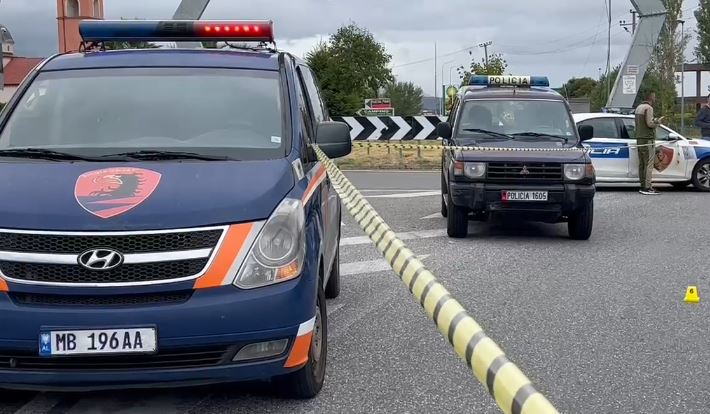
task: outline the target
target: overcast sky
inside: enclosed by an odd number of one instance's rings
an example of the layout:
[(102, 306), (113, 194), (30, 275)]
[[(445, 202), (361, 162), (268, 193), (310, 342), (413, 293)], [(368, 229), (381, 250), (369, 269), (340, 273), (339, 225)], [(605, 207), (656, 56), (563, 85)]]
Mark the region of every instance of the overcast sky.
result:
[[(445, 83), (449, 82), (450, 67), (470, 64), (471, 57), (481, 59), (484, 50), (476, 46), (483, 41), (493, 41), (490, 52), (502, 53), (508, 62), (510, 73), (548, 75), (553, 86), (558, 86), (571, 77), (589, 76), (596, 77), (606, 66), (607, 26), (605, 0), (537, 0), (504, 2), (475, 0), (212, 0), (203, 18), (220, 19), (274, 19), (278, 47), (303, 57), (321, 39), (325, 39), (340, 26), (352, 21), (371, 30), (377, 39), (385, 44), (393, 59), (392, 67), (398, 80), (411, 81), (421, 86), (427, 95), (433, 95), (435, 70), (441, 83), (442, 65)], [(15, 39), (17, 54), (24, 56), (47, 56), (57, 51), (56, 0), (0, 0), (0, 22), (8, 27)], [(136, 17), (152, 19), (170, 18), (180, 0), (105, 0), (106, 18)], [(613, 0), (612, 21), (612, 63), (617, 64), (621, 62), (630, 44), (631, 35), (618, 25), (620, 19), (631, 20), (629, 0)], [(695, 20), (691, 12), (697, 7), (697, 0), (685, 0), (686, 30), (695, 31)], [(433, 58), (435, 42), (439, 53), (438, 65), (435, 69)]]

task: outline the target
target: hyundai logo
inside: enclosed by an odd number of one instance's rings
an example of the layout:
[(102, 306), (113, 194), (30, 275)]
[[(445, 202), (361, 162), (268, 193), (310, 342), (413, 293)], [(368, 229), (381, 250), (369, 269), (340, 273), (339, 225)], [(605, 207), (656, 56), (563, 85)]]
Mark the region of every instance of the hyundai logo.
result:
[(92, 270), (108, 270), (116, 268), (123, 263), (124, 258), (122, 254), (114, 250), (108, 249), (92, 249), (80, 254), (78, 258), (78, 263), (85, 268)]

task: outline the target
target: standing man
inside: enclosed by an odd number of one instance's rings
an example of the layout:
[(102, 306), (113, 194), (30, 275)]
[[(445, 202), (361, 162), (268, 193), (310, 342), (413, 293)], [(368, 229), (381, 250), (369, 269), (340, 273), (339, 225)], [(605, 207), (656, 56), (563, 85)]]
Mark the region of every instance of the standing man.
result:
[(655, 137), (656, 129), (660, 124), (663, 118), (655, 119), (653, 106), (656, 101), (656, 96), (655, 92), (649, 92), (645, 98), (644, 102), (638, 106), (635, 112), (635, 131), (638, 148), (639, 168), (639, 177), (641, 186), (640, 193), (646, 195), (657, 195), (661, 194), (652, 187), (652, 177), (654, 165), (655, 147)]
[(710, 95), (707, 101), (701, 108), (697, 115), (695, 123), (696, 126), (701, 129), (701, 134), (704, 140), (710, 139)]

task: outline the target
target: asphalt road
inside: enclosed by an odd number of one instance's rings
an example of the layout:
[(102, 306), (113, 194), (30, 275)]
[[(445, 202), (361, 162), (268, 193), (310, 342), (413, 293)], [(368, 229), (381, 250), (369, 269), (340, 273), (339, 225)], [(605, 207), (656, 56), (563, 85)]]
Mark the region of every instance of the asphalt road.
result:
[[(560, 411), (570, 413), (707, 413), (710, 396), (710, 328), (707, 304), (687, 305), (682, 302), (687, 285), (698, 285), (701, 293), (709, 292), (710, 232), (710, 194), (667, 189), (661, 197), (643, 197), (633, 188), (603, 188), (596, 197), (594, 234), (589, 242), (569, 241), (566, 226), (495, 221), (487, 224), (471, 223), (469, 239), (455, 241), (445, 237), (445, 221), (439, 214), (439, 176), (434, 173), (383, 173), (353, 172), (347, 174), (393, 229), (403, 234), (410, 246), (520, 368)], [(477, 382), (392, 272), (349, 217), (345, 217), (341, 253), (342, 297), (329, 302), (329, 355), (326, 384), (318, 398), (308, 401), (292, 401), (275, 397), (268, 385), (259, 383), (185, 389), (68, 394), (7, 393), (0, 413), (283, 413), (500, 412), (484, 388)]]

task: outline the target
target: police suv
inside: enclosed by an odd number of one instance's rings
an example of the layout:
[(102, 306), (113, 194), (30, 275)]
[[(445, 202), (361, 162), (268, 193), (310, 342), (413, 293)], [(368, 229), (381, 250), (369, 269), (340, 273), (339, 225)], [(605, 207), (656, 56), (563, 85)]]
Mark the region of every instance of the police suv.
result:
[(442, 160), (442, 213), (446, 218), (449, 237), (462, 238), (467, 236), (469, 220), (485, 221), (493, 214), (513, 215), (523, 219), (553, 223), (567, 222), (570, 238), (584, 240), (591, 236), (593, 221), (593, 200), (595, 193), (595, 173), (589, 157), (582, 149), (581, 142), (593, 137), (593, 127), (585, 126), (577, 130), (568, 105), (562, 96), (549, 88), (549, 81), (544, 77), (514, 76), (472, 76), (469, 85), (459, 91), (448, 121), (438, 124), (437, 131), (445, 145), (475, 147), (473, 151), (451, 148), (445, 151)]
[[(81, 23), (82, 52), (51, 57), (30, 74), (0, 116), (0, 188), (4, 196), (0, 208), (0, 312), (3, 316), (0, 337), (0, 387), (22, 389), (87, 389), (224, 382), (271, 378), (287, 395), (310, 398), (318, 393), (324, 381), (327, 350), (326, 300), (339, 294), (340, 201), (311, 146), (316, 143), (330, 158), (349, 154), (351, 146), (348, 125), (330, 122), (313, 74), (302, 60), (265, 46), (273, 41), (272, 23), (267, 21), (93, 21)], [(110, 41), (257, 41), (253, 48), (183, 50), (167, 49), (104, 51)]]
[[(607, 113), (581, 113), (573, 116), (579, 126), (590, 126), (594, 128), (594, 138), (583, 144), (591, 150), (590, 154), (595, 167), (598, 182), (613, 183), (639, 183), (639, 159), (635, 136), (635, 116)], [(701, 139), (689, 139), (664, 125), (656, 129), (656, 139), (653, 179), (653, 183), (668, 183), (677, 188), (684, 188), (691, 184), (700, 191), (710, 192), (710, 141)]]

